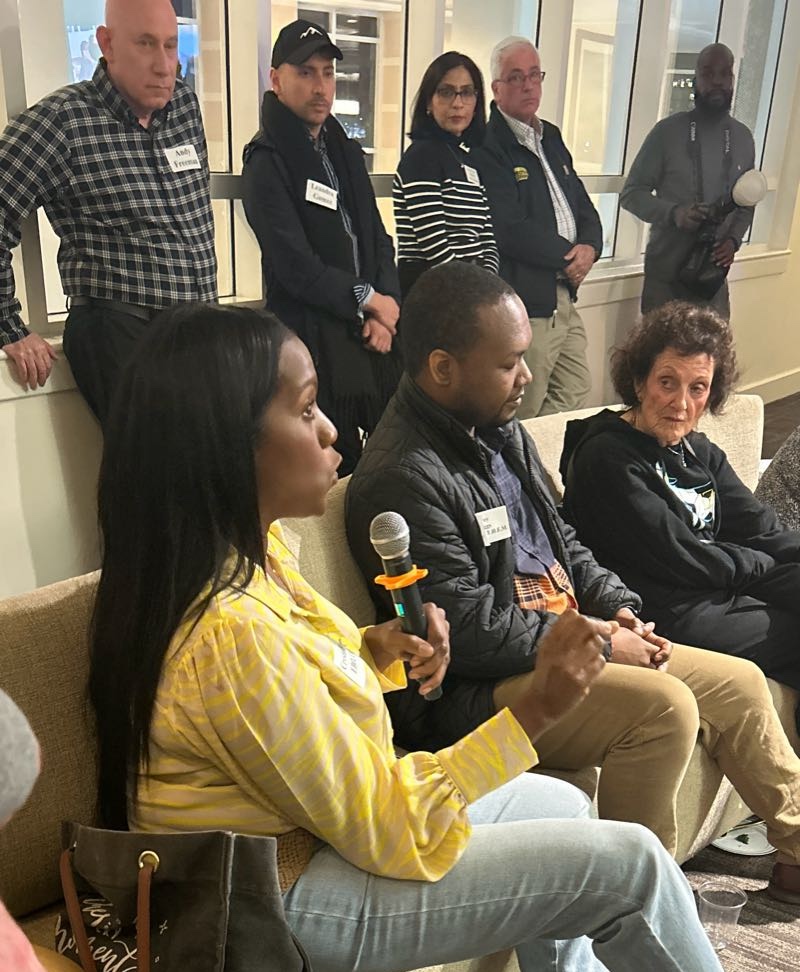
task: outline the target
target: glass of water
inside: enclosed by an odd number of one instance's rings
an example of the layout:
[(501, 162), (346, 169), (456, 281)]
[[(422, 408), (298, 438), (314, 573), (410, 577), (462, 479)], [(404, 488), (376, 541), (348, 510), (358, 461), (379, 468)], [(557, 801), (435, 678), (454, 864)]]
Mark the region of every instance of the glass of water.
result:
[(747, 901), (747, 895), (732, 883), (721, 880), (710, 880), (698, 887), (698, 913), (702, 924), (714, 949), (720, 952), (735, 939), (740, 914)]

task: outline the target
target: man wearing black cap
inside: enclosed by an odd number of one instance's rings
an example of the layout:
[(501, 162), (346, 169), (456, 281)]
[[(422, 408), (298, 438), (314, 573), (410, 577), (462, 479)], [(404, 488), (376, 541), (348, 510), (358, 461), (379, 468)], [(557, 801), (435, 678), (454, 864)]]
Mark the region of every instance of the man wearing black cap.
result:
[(362, 432), (371, 432), (396, 384), (400, 372), (393, 346), (398, 316), (399, 287), (392, 242), (382, 223), (360, 147), (331, 115), (335, 89), (334, 60), (343, 56), (322, 26), (299, 19), (282, 29), (273, 48), (270, 76), (273, 89), (264, 95), (260, 130), (244, 151), (244, 203), (246, 215), (260, 242), (267, 306), (298, 334), (310, 350), (319, 374), (318, 403), (339, 428), (337, 448), (343, 455), (342, 475), (351, 472), (361, 452)]

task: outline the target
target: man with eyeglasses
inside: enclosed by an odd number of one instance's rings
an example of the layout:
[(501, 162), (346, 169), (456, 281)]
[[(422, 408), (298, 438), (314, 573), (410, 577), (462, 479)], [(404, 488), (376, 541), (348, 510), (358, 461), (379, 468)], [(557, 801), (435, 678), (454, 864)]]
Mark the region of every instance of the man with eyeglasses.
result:
[(532, 341), (525, 358), (533, 377), (517, 415), (522, 418), (574, 409), (584, 404), (592, 387), (586, 352), (587, 340), (583, 321), (574, 306), (580, 284), (602, 252), (603, 233), (600, 218), (576, 172), (558, 127), (537, 117), (544, 77), (538, 52), (527, 38), (511, 36), (497, 44), (491, 55), (493, 101), (483, 148), (476, 154), (489, 199), (500, 258), (500, 275), (514, 288), (525, 304), (532, 328)]
[[(734, 55), (724, 44), (710, 44), (702, 50), (697, 60), (694, 81), (694, 110), (679, 112), (659, 121), (645, 139), (631, 167), (620, 198), (621, 206), (652, 226), (645, 254), (644, 283), (641, 304), (643, 313), (674, 299), (703, 302), (678, 278), (713, 203), (730, 198), (732, 187), (739, 175), (755, 166), (754, 140), (749, 129), (730, 115), (734, 86)], [(737, 207), (717, 227), (712, 258), (719, 267), (730, 267), (753, 218), (753, 207)], [(726, 280), (708, 303), (727, 320), (730, 316), (728, 284)]]
[(400, 367), (393, 345), (399, 313), (399, 283), (392, 242), (383, 225), (360, 147), (331, 114), (336, 84), (334, 61), (343, 55), (323, 27), (301, 18), (282, 28), (272, 50), (270, 80), (273, 88), (264, 95), (260, 130), (244, 149), (243, 200), (246, 216), (260, 243), (267, 306), (306, 343), (316, 367), (319, 382), (318, 403), (338, 428), (337, 449), (343, 457), (340, 475), (351, 473), (361, 453), (363, 437), (375, 426), (399, 379)]

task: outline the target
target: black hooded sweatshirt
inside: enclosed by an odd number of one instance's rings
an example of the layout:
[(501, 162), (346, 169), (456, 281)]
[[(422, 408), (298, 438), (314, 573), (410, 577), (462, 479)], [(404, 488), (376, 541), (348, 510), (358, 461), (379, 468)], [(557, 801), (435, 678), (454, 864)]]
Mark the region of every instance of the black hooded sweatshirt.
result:
[(663, 625), (683, 607), (720, 594), (746, 594), (797, 614), (800, 603), (800, 533), (784, 530), (771, 508), (760, 503), (738, 477), (723, 452), (702, 433), (692, 432), (675, 447), (661, 447), (655, 438), (632, 427), (615, 411), (605, 410), (590, 418), (568, 422), (560, 468), (565, 487), (563, 514), (600, 563), (617, 573), (644, 600), (643, 615)]

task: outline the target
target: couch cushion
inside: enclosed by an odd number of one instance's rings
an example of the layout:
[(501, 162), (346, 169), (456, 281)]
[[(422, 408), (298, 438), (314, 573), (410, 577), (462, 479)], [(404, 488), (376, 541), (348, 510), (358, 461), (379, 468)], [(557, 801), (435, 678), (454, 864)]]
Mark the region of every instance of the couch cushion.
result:
[(703, 432), (726, 453), (729, 461), (740, 478), (749, 489), (754, 490), (758, 482), (759, 470), (763, 439), (764, 417), (764, 403), (760, 396), (745, 394), (731, 396), (723, 414), (717, 417), (706, 415), (699, 424), (698, 430)]
[(21, 915), (44, 907), (61, 898), (56, 859), (60, 850), (60, 822), (68, 817), (88, 823), (94, 820), (96, 797), (96, 766), (92, 727), (86, 696), (88, 669), (88, 631), (97, 575), (90, 574), (44, 587), (30, 593), (0, 601), (0, 684), (27, 716), (41, 745), (42, 772), (29, 800), (0, 833), (0, 894), (13, 915)]
[(298, 557), (300, 571), (309, 584), (341, 609), (361, 627), (375, 623), (375, 610), (365, 581), (350, 552), (345, 531), (344, 503), (349, 477), (345, 477), (337, 483), (328, 495), (327, 507), (324, 516), (281, 520), (290, 547)]

